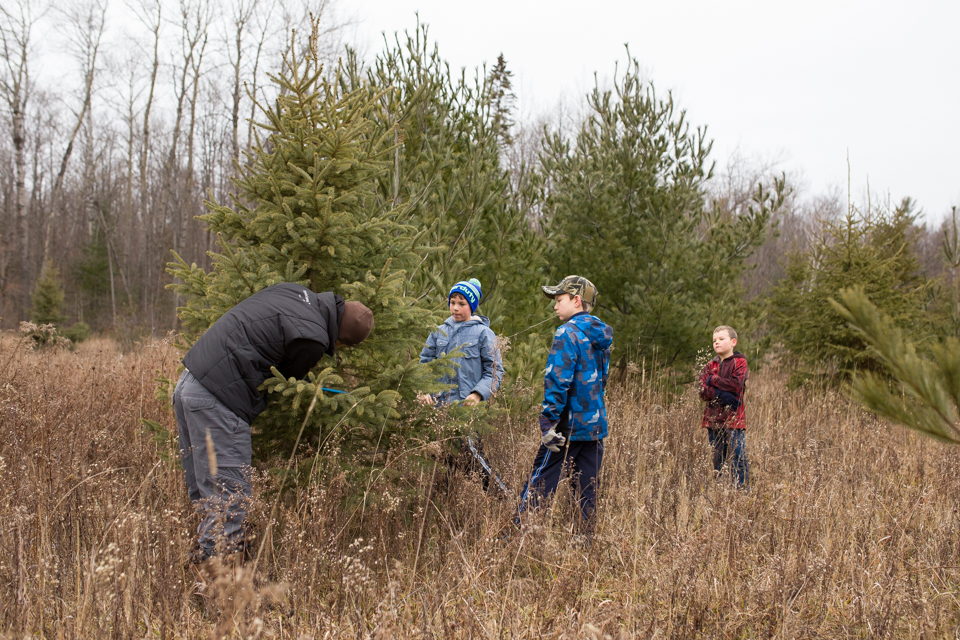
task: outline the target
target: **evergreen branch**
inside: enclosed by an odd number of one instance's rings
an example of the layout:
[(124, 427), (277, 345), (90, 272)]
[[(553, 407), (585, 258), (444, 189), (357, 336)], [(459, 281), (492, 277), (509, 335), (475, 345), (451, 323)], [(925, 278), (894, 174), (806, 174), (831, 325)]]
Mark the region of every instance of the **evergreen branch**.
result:
[(851, 395), (877, 414), (898, 423), (943, 441), (960, 444), (960, 431), (956, 423), (958, 402), (960, 398), (960, 348), (955, 341), (946, 343), (939, 350), (941, 369), (917, 355), (915, 344), (905, 339), (890, 317), (880, 312), (860, 287), (840, 291), (840, 302), (831, 299), (832, 306), (866, 342), (905, 393), (895, 395), (887, 381), (870, 372), (854, 376), (850, 386)]

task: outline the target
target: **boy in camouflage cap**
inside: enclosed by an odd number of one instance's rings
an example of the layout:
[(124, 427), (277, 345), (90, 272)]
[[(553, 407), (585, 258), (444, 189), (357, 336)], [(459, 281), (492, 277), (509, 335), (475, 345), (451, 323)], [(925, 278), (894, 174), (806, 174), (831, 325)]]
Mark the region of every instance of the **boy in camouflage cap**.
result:
[(613, 329), (591, 314), (596, 301), (596, 287), (586, 278), (573, 275), (564, 278), (557, 286), (542, 286), (544, 294), (555, 301), (554, 309), (563, 324), (557, 329), (547, 361), (544, 384), (544, 401), (540, 417), (541, 445), (534, 462), (532, 473), (522, 492), (516, 518), (517, 525), (528, 504), (535, 507), (541, 497), (547, 497), (556, 490), (565, 468), (569, 468), (571, 482), (578, 481), (573, 489), (578, 490), (580, 512), (585, 526), (590, 530), (595, 506), (598, 477), (603, 455), (603, 440), (607, 434), (607, 419), (604, 399)]

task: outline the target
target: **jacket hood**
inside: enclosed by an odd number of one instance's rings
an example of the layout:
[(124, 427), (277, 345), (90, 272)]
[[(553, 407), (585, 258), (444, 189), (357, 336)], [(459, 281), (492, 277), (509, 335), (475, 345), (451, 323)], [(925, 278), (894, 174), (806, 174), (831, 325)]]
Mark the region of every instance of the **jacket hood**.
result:
[(444, 325), (452, 328), (453, 327), (459, 325), (461, 327), (465, 327), (473, 325), (481, 325), (489, 327), (490, 323), (489, 319), (484, 316), (479, 316), (474, 314), (471, 318), (461, 323), (456, 323), (451, 315), (444, 321)]
[(579, 330), (583, 332), (590, 342), (593, 348), (602, 350), (607, 349), (612, 345), (613, 337), (613, 331), (611, 327), (595, 316), (585, 313), (581, 313), (569, 319), (568, 322), (575, 324)]
[[(745, 355), (739, 351), (735, 351), (731, 357), (733, 360), (739, 359), (746, 360)], [(713, 358), (713, 362), (719, 363), (723, 361), (718, 355)]]

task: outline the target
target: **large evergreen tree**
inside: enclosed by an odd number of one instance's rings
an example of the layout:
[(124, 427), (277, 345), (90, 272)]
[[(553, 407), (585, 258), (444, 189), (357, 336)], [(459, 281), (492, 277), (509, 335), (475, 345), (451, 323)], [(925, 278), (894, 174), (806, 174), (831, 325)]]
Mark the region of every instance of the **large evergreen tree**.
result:
[(916, 215), (908, 198), (892, 210), (873, 208), (864, 215), (852, 207), (840, 221), (823, 220), (821, 230), (808, 251), (788, 256), (787, 277), (775, 287), (770, 299), (772, 319), (777, 338), (798, 360), (794, 376), (795, 382), (822, 375), (843, 380), (856, 370), (882, 370), (881, 363), (858, 329), (851, 327), (833, 303), (845, 288), (856, 286), (898, 327), (909, 332), (918, 344), (923, 345), (933, 334), (926, 311), (932, 284), (923, 275), (914, 247), (917, 235)]
[(490, 105), (493, 115), (493, 128), (502, 146), (508, 146), (514, 142), (511, 130), (514, 124), (513, 113), (516, 97), (512, 90), (512, 79), (513, 73), (508, 68), (503, 53), (498, 56), (496, 63), (487, 76), (485, 86), (486, 100)]
[[(213, 267), (209, 273), (179, 258), (168, 270), (183, 282), (175, 287), (187, 302), (179, 311), (188, 344), (235, 304), (271, 284), (285, 281), (301, 283), (316, 291), (332, 291), (367, 305), (374, 311), (376, 326), (370, 338), (358, 347), (337, 349), (336, 359), (325, 357), (305, 380), (267, 379), (268, 408), (253, 424), (256, 445), (289, 453), (290, 444), (297, 439), (312, 399), (319, 400), (306, 425), (304, 441), (339, 450), (338, 460), (352, 467), (376, 462), (371, 458), (407, 436), (396, 408), (399, 399), (413, 399), (420, 390), (436, 391), (442, 361), (423, 366), (415, 358), (429, 329), (441, 319), (418, 304), (407, 283), (427, 251), (423, 233), (408, 223), (410, 206), (381, 198), (377, 186), (390, 169), (396, 144), (395, 131), (380, 126), (383, 95), (364, 84), (345, 92), (338, 80), (326, 81), (313, 48), (298, 58), (293, 46), (286, 55), (284, 71), (274, 79), (281, 91), (273, 106), (263, 108), (265, 140), (256, 145), (235, 181), (236, 193), (231, 204), (208, 202), (209, 213), (201, 217), (218, 236), (220, 252), (213, 255)], [(342, 394), (324, 392), (323, 387), (348, 391)]]
[(435, 45), (431, 45), (426, 27), (418, 27), (414, 33), (399, 37), (365, 70), (355, 69), (352, 75), (354, 87), (362, 81), (382, 89), (379, 129), (397, 136), (391, 167), (379, 178), (380, 197), (404, 208), (407, 222), (425, 231), (425, 240), (436, 249), (425, 257), (420, 269), (411, 275), (410, 288), (436, 309), (445, 308), (450, 285), (473, 276), (482, 282), (484, 298), (480, 312), (489, 317), (496, 333), (511, 335), (548, 316), (548, 311), (537, 294), (543, 280), (543, 241), (533, 230), (520, 203), (528, 201), (514, 193), (508, 174), (501, 162), (501, 143), (508, 139), (510, 100), (509, 72), (502, 57), (493, 71), (469, 80), (465, 72), (454, 76)]
[(638, 62), (632, 59), (624, 75), (615, 81), (613, 90), (594, 89), (588, 98), (589, 112), (572, 139), (559, 130), (547, 131), (542, 154), (542, 187), (545, 195), (544, 226), (548, 234), (550, 266), (554, 280), (573, 273), (587, 277), (599, 287), (598, 314), (615, 328), (618, 362), (652, 356), (669, 365), (680, 365), (709, 343), (710, 330), (719, 323), (743, 327), (749, 315), (742, 306), (740, 277), (751, 252), (764, 239), (771, 212), (783, 202), (784, 183), (778, 180), (770, 192), (760, 187), (746, 213), (736, 217), (708, 207), (704, 184), (711, 176), (710, 147), (704, 128), (691, 132), (684, 111), (676, 111), (672, 96), (658, 97), (652, 85), (641, 80)]

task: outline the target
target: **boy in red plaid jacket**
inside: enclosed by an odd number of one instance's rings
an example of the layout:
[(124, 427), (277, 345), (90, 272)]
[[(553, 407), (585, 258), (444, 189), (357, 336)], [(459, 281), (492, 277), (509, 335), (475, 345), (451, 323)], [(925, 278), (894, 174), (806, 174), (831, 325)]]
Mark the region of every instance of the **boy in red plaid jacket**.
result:
[(747, 360), (742, 353), (734, 351), (737, 343), (737, 332), (729, 326), (718, 326), (713, 333), (713, 348), (717, 355), (704, 368), (700, 377), (700, 398), (706, 401), (702, 424), (708, 431), (709, 442), (713, 449), (714, 470), (718, 476), (724, 464), (729, 461), (732, 479), (738, 488), (749, 488), (749, 467), (745, 449), (745, 433), (746, 427), (744, 403), (744, 392), (748, 374)]

